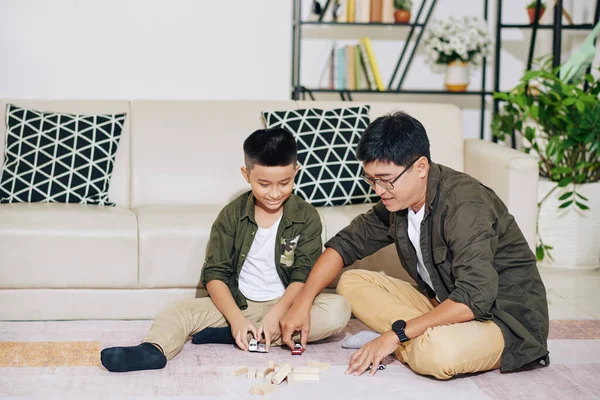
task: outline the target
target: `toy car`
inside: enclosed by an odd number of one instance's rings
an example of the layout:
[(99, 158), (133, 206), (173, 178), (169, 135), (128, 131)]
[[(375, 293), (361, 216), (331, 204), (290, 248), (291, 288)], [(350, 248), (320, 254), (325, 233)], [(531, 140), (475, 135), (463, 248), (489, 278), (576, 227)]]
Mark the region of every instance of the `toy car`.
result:
[(257, 350), (257, 352), (262, 353), (267, 353), (266, 346), (266, 344), (264, 343), (258, 343)]
[[(384, 370), (386, 368), (384, 364), (379, 364), (379, 367), (378, 365), (377, 370)], [(370, 371), (371, 370), (371, 366), (370, 365), (367, 369), (367, 371)]]
[(248, 350), (248, 351), (253, 352), (259, 351), (258, 350), (258, 343), (256, 339), (251, 339), (249, 343)]
[(294, 347), (291, 352), (292, 355), (302, 355), (305, 350), (303, 346), (300, 344), (295, 344)]

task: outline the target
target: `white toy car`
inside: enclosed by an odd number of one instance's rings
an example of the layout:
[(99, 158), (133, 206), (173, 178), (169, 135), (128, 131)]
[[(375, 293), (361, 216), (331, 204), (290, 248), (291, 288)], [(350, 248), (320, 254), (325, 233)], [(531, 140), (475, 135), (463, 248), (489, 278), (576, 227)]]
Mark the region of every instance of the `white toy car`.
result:
[(253, 339), (250, 340), (249, 344), (248, 351), (253, 352), (257, 352), (258, 350), (258, 344), (257, 340), (253, 338)]

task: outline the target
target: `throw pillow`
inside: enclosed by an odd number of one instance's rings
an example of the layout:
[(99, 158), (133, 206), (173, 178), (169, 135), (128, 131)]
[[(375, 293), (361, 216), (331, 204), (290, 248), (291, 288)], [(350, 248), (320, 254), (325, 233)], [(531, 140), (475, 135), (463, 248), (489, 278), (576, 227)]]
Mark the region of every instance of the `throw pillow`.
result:
[(354, 107), (325, 110), (315, 108), (287, 111), (262, 112), (266, 128), (280, 127), (288, 130), (294, 134), (298, 148), (298, 158), (301, 168), (296, 178), (294, 193), (315, 206), (331, 206), (374, 202), (378, 198), (370, 186), (360, 178), (363, 171), (361, 163), (355, 158), (356, 146), (363, 132), (369, 124), (369, 106)]
[(110, 115), (76, 115), (53, 112), (43, 112), (8, 104), (6, 111), (7, 133), (6, 137), (5, 158), (0, 177), (0, 203), (32, 202), (77, 203), (115, 206), (108, 200), (108, 194), (115, 156), (126, 116), (126, 113)]

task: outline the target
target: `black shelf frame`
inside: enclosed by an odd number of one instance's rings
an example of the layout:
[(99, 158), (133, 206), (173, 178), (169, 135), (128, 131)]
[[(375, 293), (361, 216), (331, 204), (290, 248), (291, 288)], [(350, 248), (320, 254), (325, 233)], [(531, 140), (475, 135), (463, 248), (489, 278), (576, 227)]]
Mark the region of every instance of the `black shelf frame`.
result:
[[(496, 21), (496, 41), (494, 63), (494, 92), (500, 92), (501, 44), (503, 29), (532, 29), (530, 41), (526, 71), (531, 70), (537, 34), (538, 29), (553, 31), (553, 39), (552, 62), (553, 68), (561, 65), (562, 45), (562, 30), (592, 30), (594, 26), (598, 23), (600, 15), (600, 0), (596, 1), (593, 23), (572, 24), (566, 25), (562, 24), (563, 12), (563, 0), (557, 0), (553, 12), (553, 24), (539, 24), (539, 18), (535, 20), (532, 24), (506, 24), (502, 22), (502, 0), (497, 0)], [(494, 99), (493, 104), (493, 114), (497, 114), (499, 110), (500, 99)], [(537, 0), (534, 15), (539, 15), (539, 10), (541, 6), (541, 0)], [(511, 147), (516, 148), (516, 139), (514, 131), (511, 136)], [(495, 142), (498, 140), (494, 137), (491, 139)]]
[[(438, 0), (424, 0), (421, 4), (412, 23), (395, 23), (323, 22), (322, 18), (325, 13), (324, 11), (317, 21), (302, 21), (302, 0), (293, 0), (292, 64), (291, 84), (292, 88), (291, 99), (296, 100), (309, 98), (315, 100), (314, 93), (338, 93), (341, 99), (345, 101), (352, 101), (352, 94), (435, 95), (466, 96), (480, 96), (480, 138), (484, 139), (486, 100), (494, 92), (486, 90), (487, 58), (482, 59), (481, 74), (481, 89), (462, 92), (453, 92), (441, 90), (413, 89), (403, 89), (403, 84), (423, 35), (432, 15)], [(380, 27), (410, 28), (391, 77), (387, 85), (387, 90), (382, 91), (374, 90), (359, 90), (312, 88), (307, 88), (300, 83), (301, 67), (301, 54), (302, 30), (304, 26), (371, 27), (375, 28)], [(489, 0), (483, 0), (483, 17), (487, 24), (488, 19)], [(325, 11), (329, 6), (332, 0), (328, 0), (324, 7)], [(408, 54), (404, 68), (400, 67)], [(394, 85), (394, 81), (399, 77), (398, 85)]]

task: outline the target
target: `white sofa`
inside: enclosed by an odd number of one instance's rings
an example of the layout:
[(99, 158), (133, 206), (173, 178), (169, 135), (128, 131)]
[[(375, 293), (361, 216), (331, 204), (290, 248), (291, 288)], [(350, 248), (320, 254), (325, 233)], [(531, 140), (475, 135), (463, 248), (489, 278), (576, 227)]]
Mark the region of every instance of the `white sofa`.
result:
[[(128, 114), (117, 155), (109, 196), (118, 205), (114, 208), (73, 204), (0, 204), (0, 320), (109, 319), (151, 319), (167, 302), (206, 294), (199, 282), (211, 224), (220, 209), (237, 195), (249, 188), (239, 172), (243, 160), (242, 141), (254, 130), (262, 127), (261, 111), (312, 107), (329, 108), (359, 104), (344, 102), (245, 101), (138, 101), (22, 100), (2, 99), (0, 106), (0, 115), (3, 122), (6, 103), (12, 103), (41, 110), (86, 114), (124, 112)], [(432, 160), (473, 175), (494, 189), (507, 204), (530, 244), (534, 244), (538, 170), (534, 159), (520, 152), (492, 143), (475, 140), (463, 140), (460, 111), (456, 106), (440, 104), (373, 103), (371, 107), (371, 120), (392, 110), (404, 110), (421, 121), (430, 135)], [(324, 227), (323, 240), (327, 240), (370, 205), (319, 208)], [(385, 270), (392, 275), (404, 276), (392, 245), (358, 263), (355, 267)], [(0, 125), (0, 166), (3, 162), (6, 125)]]

